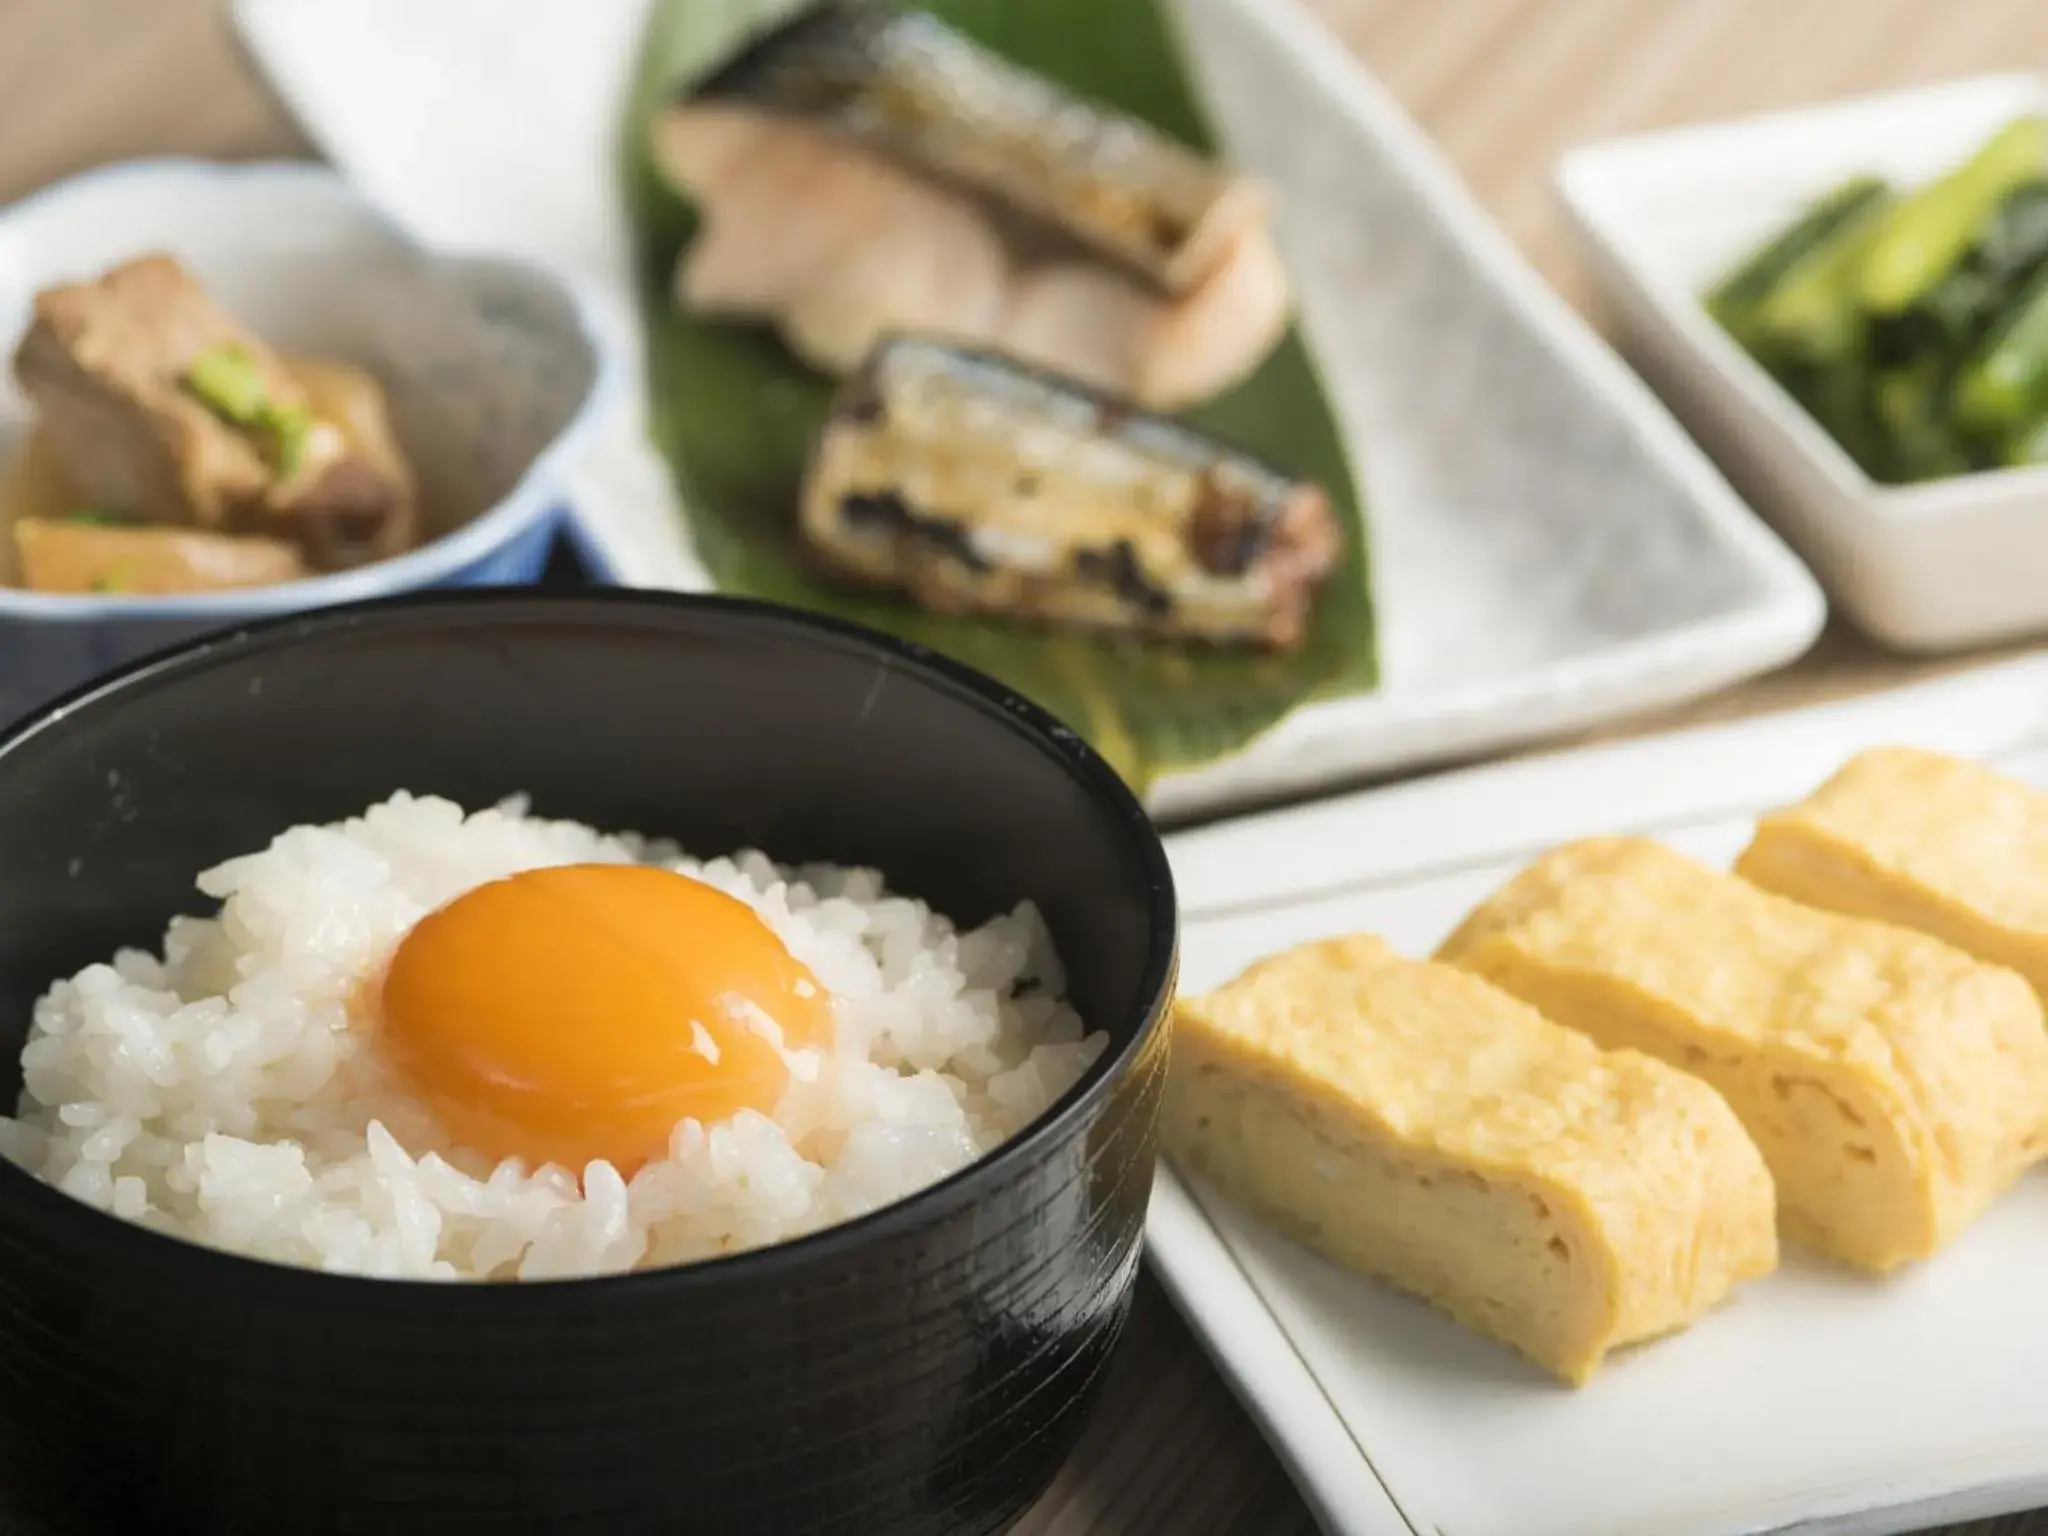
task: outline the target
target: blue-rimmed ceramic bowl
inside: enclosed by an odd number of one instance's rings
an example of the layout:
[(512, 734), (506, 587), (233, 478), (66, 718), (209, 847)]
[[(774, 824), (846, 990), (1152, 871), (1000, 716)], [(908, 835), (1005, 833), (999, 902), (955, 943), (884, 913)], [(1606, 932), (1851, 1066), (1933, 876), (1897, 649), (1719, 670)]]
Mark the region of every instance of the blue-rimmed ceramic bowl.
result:
[[(0, 213), (0, 342), (10, 351), (28, 321), (33, 295), (51, 283), (89, 277), (143, 251), (166, 250), (182, 260), (229, 310), (283, 350), (333, 356), (371, 369), (386, 387), (395, 429), (419, 477), (428, 542), (404, 556), (353, 571), (259, 589), (172, 597), (52, 596), (0, 585), (0, 723), (92, 676), (191, 635), (270, 615), (431, 587), (524, 583), (537, 576), (548, 555), (561, 514), (564, 472), (624, 379), (620, 353), (585, 296), (557, 276), (517, 261), (436, 255), (417, 246), (329, 169), (299, 163), (222, 164), (154, 158), (125, 163), (64, 181)], [(33, 416), (9, 375), (0, 386), (0, 449), (12, 450)]]

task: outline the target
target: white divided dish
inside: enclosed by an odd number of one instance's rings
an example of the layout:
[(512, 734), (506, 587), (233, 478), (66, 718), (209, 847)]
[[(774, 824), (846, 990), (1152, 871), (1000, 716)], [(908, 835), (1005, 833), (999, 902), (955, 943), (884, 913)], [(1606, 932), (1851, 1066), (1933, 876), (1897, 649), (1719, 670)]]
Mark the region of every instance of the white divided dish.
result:
[[(2048, 1504), (2048, 1330), (2041, 1327), (2041, 1277), (2048, 1272), (2048, 1169), (2038, 1169), (1935, 1259), (1879, 1281), (1789, 1251), (1779, 1272), (1748, 1285), (1685, 1333), (1616, 1354), (1584, 1389), (1570, 1390), (1418, 1302), (1339, 1270), (1166, 1168), (1154, 1192), (1149, 1248), (1173, 1294), (1290, 1466), (1331, 1536), (1876, 1536)], [(1182, 986), (1207, 990), (1255, 959), (1322, 935), (1373, 930), (1409, 954), (1427, 955), (1465, 913), (1547, 846), (1609, 831), (1653, 835), (1696, 857), (1726, 863), (1742, 848), (1758, 811), (1802, 797), (1858, 749), (1903, 742), (1975, 756), (2048, 787), (2048, 656), (1841, 705), (1463, 772), (1175, 836), (1169, 843), (1184, 909)]]
[[(1208, 105), (1233, 156), (1276, 186), (1307, 328), (1363, 479), (1386, 678), (1374, 694), (1304, 707), (1236, 758), (1161, 781), (1151, 803), (1162, 816), (1196, 816), (1377, 773), (1519, 745), (1714, 689), (1792, 659), (1818, 632), (1824, 608), (1813, 578), (1747, 508), (1646, 387), (1524, 263), (1396, 105), (1293, 0), (1175, 0), (1171, 7)], [(237, 19), (250, 48), (312, 136), (377, 201), (434, 242), (519, 252), (572, 269), (606, 290), (622, 318), (630, 313), (626, 243), (614, 192), (612, 130), (643, 3), (527, 0), (509, 27), (496, 0), (238, 1)], [(666, 480), (629, 414), (580, 476), (575, 498), (636, 584), (705, 585), (667, 500)]]
[(1649, 133), (1582, 146), (1561, 160), (1556, 181), (1632, 360), (1720, 461), (1745, 496), (1781, 527), (1815, 566), (1839, 609), (1875, 638), (1905, 650), (1942, 651), (2048, 629), (2048, 467), (1995, 471), (1900, 488), (1877, 484), (1704, 310), (1700, 295), (1749, 250), (1795, 218), (1811, 200), (1856, 173), (1875, 172), (1904, 185), (1925, 182), (1964, 158), (2011, 117), (2048, 107), (2048, 82), (2037, 76), (1984, 77), (1837, 102), (1730, 122)]

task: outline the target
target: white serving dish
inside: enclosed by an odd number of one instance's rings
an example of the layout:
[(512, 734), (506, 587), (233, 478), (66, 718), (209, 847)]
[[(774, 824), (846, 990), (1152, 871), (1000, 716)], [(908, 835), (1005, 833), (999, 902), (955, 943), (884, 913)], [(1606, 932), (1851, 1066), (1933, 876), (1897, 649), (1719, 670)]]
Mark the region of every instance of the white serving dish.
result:
[[(2048, 1169), (2038, 1169), (1936, 1259), (1881, 1282), (1796, 1255), (1685, 1333), (1617, 1354), (1583, 1390), (1567, 1389), (1419, 1303), (1339, 1271), (1167, 1168), (1156, 1185), (1148, 1238), (1163, 1279), (1294, 1472), (1331, 1536), (1874, 1536), (2048, 1504), (2048, 1338), (2038, 1301), (2048, 1264)], [(2048, 656), (1841, 705), (1458, 773), (1169, 838), (1183, 909), (1183, 987), (1208, 989), (1260, 957), (1325, 934), (1374, 930), (1410, 954), (1426, 954), (1476, 904), (1543, 848), (1583, 835), (1622, 831), (1656, 836), (1695, 856), (1725, 862), (1743, 846), (1757, 811), (1799, 798), (1859, 748), (1902, 741), (1982, 757), (2048, 786)]]
[[(1388, 95), (1292, 0), (1178, 0), (1171, 7), (1219, 128), (1236, 156), (1279, 186), (1286, 244), (1315, 350), (1356, 453), (1369, 512), (1386, 679), (1377, 693), (1303, 708), (1236, 758), (1161, 781), (1151, 803), (1163, 817), (1206, 815), (1375, 773), (1502, 749), (1717, 688), (1796, 657), (1818, 632), (1824, 606), (1810, 575), (1744, 505), (1648, 390), (1528, 268)], [(629, 313), (628, 263), (613, 179), (613, 129), (644, 3), (525, 0), (511, 26), (497, 0), (238, 0), (236, 15), (246, 43), (312, 136), (381, 204), (436, 243), (519, 251), (588, 275)], [(705, 583), (669, 511), (661, 468), (628, 428), (577, 488), (577, 503), (635, 552), (622, 559), (630, 579), (685, 586)]]
[(1745, 496), (1783, 529), (1818, 570), (1838, 608), (1875, 639), (1904, 650), (1945, 651), (2048, 629), (2048, 468), (1996, 471), (1903, 488), (1877, 484), (1706, 314), (1699, 296), (1748, 250), (1788, 222), (1812, 199), (1857, 172), (1875, 172), (1905, 183), (1923, 182), (1964, 157), (2012, 116), (2048, 106), (2048, 84), (2035, 75), (1981, 77), (1737, 120), (1586, 144), (1561, 159), (1556, 182), (1630, 358), (1709, 448)]

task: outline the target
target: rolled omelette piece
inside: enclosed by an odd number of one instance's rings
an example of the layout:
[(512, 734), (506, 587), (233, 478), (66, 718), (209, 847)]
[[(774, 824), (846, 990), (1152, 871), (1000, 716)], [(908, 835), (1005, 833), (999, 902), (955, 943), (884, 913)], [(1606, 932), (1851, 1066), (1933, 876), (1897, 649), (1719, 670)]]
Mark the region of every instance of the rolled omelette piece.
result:
[(1339, 1264), (1416, 1295), (1572, 1384), (1584, 1384), (1611, 1348), (1681, 1329), (1745, 1281), (1776, 1266), (1773, 1188), (1762, 1158), (1725, 1102), (1703, 1083), (1636, 1052), (1607, 1052), (1469, 974), (1400, 956), (1374, 937), (1356, 936), (1313, 943), (1257, 964), (1216, 992), (1179, 1001), (1161, 1132), (1169, 1156), (1278, 1228)]
[(1813, 910), (1641, 838), (1594, 838), (1549, 852), (1472, 913), (1439, 951), (1439, 958), (1482, 976), (1608, 1048), (1638, 1048), (1711, 1083), (1731, 1104), (1772, 1169), (1785, 1235), (1863, 1269), (1880, 1272), (1935, 1253), (2041, 1155), (2048, 1102), (2048, 1042), (2039, 1001), (2023, 978), (1917, 932)]
[(2048, 998), (2048, 795), (1975, 762), (1923, 750), (1893, 747), (1867, 751), (1854, 758), (1804, 801), (1765, 816), (1735, 869), (1751, 883), (1812, 906), (1920, 930), (1984, 960), (2016, 969)]

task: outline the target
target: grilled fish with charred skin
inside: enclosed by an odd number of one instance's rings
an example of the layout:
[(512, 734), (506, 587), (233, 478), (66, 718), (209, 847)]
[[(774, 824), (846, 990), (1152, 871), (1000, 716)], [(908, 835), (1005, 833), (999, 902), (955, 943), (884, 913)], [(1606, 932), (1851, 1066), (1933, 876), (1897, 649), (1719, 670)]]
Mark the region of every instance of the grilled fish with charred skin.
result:
[(676, 266), (675, 297), (691, 313), (767, 319), (805, 362), (837, 377), (853, 371), (884, 334), (916, 333), (994, 349), (1162, 410), (1180, 409), (1234, 386), (1267, 357), (1285, 329), (1292, 303), (1286, 271), (1270, 230), (1257, 224), (1237, 235), (1199, 286), (1183, 296), (1162, 293), (1142, 277), (1076, 244), (1019, 239), (1016, 227), (969, 196), (822, 129), (742, 107), (706, 102), (671, 107), (654, 129), (654, 151), (665, 177), (696, 204), (704, 221)]
[(1082, 98), (993, 54), (929, 15), (856, 1), (810, 10), (676, 96), (652, 124), (650, 150), (663, 178), (693, 203), (701, 221), (675, 267), (675, 298), (691, 314), (767, 320), (803, 361), (838, 379), (852, 373), (885, 335), (914, 334), (996, 351), (1158, 410), (1179, 411), (1241, 383), (1271, 354), (1289, 323), (1293, 298), (1262, 186), (1144, 123)]
[(1000, 357), (919, 339), (892, 338), (843, 387), (808, 467), (801, 503), (801, 535), (816, 562), (843, 580), (902, 593), (935, 611), (982, 614), (1163, 639), (1290, 649), (1303, 642), (1316, 596), (1342, 555), (1342, 535), (1324, 492), (1173, 422), (1125, 409), (1066, 380), (1025, 370)]
[(864, 0), (830, 0), (762, 38), (693, 90), (695, 95), (803, 118), (1056, 226), (1092, 248), (1135, 269), (1170, 293), (1186, 293), (1215, 270), (1240, 235), (1267, 218), (1266, 196), (1258, 185), (1136, 119), (1079, 98), (996, 55), (927, 13)]

